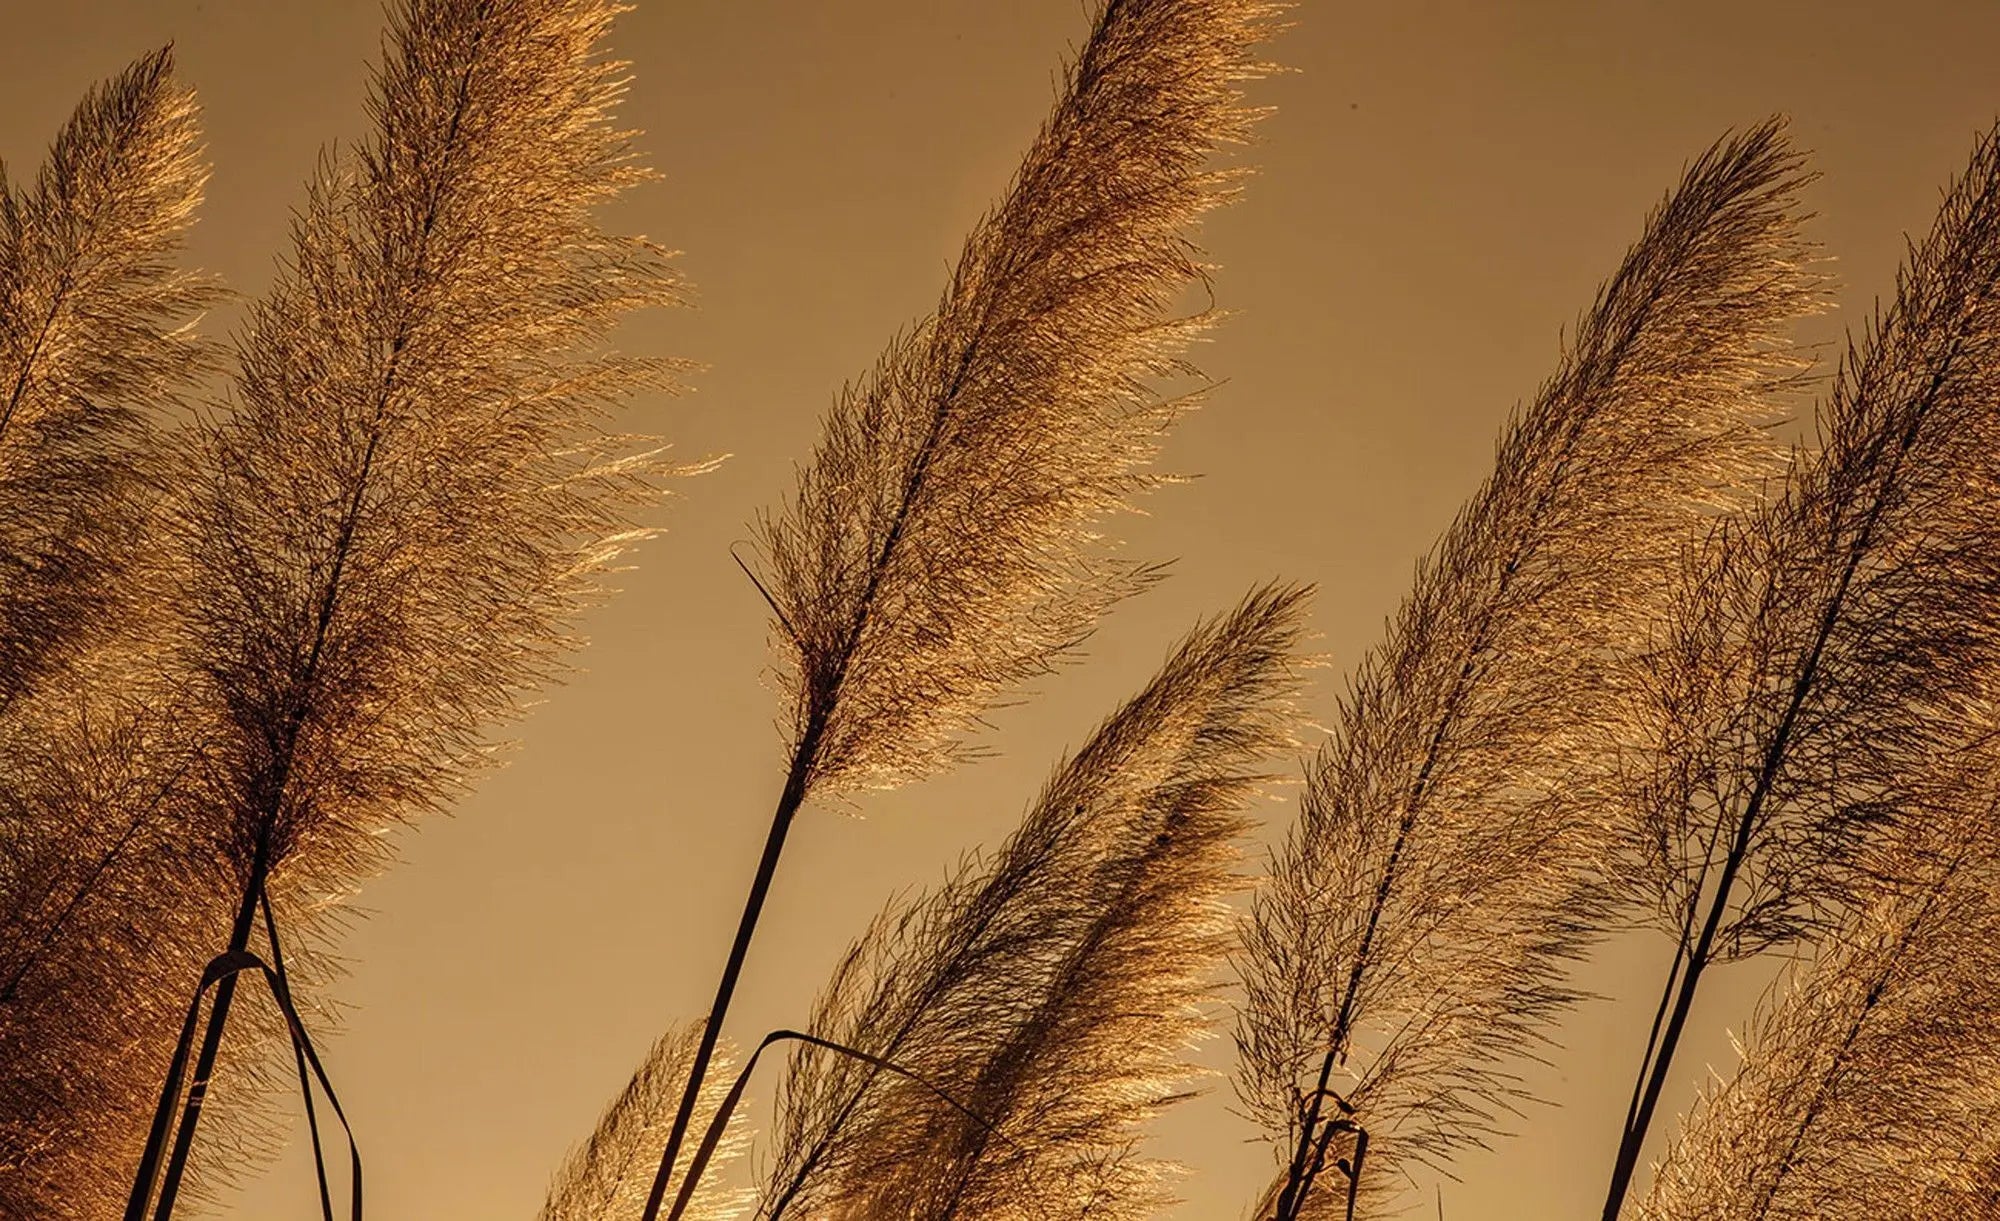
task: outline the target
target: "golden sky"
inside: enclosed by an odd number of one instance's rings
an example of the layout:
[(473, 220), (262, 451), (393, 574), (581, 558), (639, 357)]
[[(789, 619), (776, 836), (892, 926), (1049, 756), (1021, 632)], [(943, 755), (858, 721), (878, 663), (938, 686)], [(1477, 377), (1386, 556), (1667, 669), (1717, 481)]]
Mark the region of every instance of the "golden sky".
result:
[[(684, 484), (663, 537), (640, 548), (621, 596), (589, 617), (581, 672), (525, 721), (510, 761), (457, 810), (406, 839), (403, 863), (365, 889), (339, 996), (352, 1010), (322, 1048), (362, 1140), (377, 1217), (530, 1219), (549, 1174), (663, 1028), (704, 1011), (782, 774), (774, 695), (763, 684), (765, 615), (727, 549), (787, 486), (835, 389), (932, 302), (962, 235), (1004, 180), (1051, 97), (1056, 63), (1087, 29), (1081, 0), (641, 0), (613, 42), (637, 75), (626, 115), (664, 179), (622, 206), (620, 222), (680, 251), (699, 304), (631, 328), (624, 346), (703, 361), (687, 397), (641, 404), (632, 425), (667, 435), (685, 457), (731, 453), (721, 470)], [(729, 1027), (739, 1039), (800, 1022), (831, 961), (893, 890), (932, 883), (961, 852), (1004, 835), (1060, 752), (1147, 676), (1180, 630), (1273, 575), (1318, 583), (1319, 711), (1405, 590), (1412, 564), (1485, 472), (1503, 415), (1554, 367), (1560, 337), (1685, 163), (1725, 129), (1785, 110), (1825, 177), (1807, 193), (1842, 283), (1843, 310), (1807, 335), (1832, 342), (1890, 287), (1904, 232), (1922, 232), (1943, 184), (2000, 107), (2000, 7), (1988, 3), (1555, 0), (1306, 4), (1271, 55), (1298, 71), (1254, 90), (1279, 111), (1263, 127), (1248, 195), (1206, 228), (1220, 304), (1237, 313), (1197, 357), (1223, 385), (1170, 443), (1167, 466), (1204, 477), (1154, 495), (1125, 531), (1137, 556), (1176, 559), (1174, 578), (1112, 616), (1080, 664), (997, 718), (996, 758), (847, 812), (811, 809), (795, 831)], [(381, 26), (376, 0), (7, 0), (0, 69), (0, 156), (25, 172), (87, 84), (169, 38), (201, 99), (215, 172), (190, 257), (248, 294), (263, 288), (319, 145), (361, 134), (364, 74)], [(1582, 981), (1615, 999), (1585, 1008), (1538, 1084), (1560, 1108), (1530, 1111), (1526, 1136), (1464, 1163), (1442, 1198), (1452, 1221), (1594, 1216), (1668, 945), (1651, 934), (1613, 942)], [(1237, 1217), (1262, 1185), (1266, 1154), (1220, 1084), (1164, 1124), (1163, 1149), (1193, 1167), (1180, 1217)], [(1723, 972), (1680, 1056), (1683, 1097), (1728, 1050), (1757, 980)], [(231, 1218), (312, 1216), (311, 1171), (294, 1148), (235, 1202)]]

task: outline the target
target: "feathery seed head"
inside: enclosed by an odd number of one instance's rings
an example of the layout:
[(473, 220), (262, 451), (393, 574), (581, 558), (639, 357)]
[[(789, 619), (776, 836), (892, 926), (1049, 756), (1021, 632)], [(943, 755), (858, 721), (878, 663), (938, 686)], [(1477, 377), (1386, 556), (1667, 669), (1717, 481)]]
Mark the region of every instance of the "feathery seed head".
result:
[(1220, 899), (1236, 886), (1234, 841), (1246, 826), (1243, 807), (1269, 780), (1267, 762), (1292, 743), (1301, 589), (1264, 589), (1188, 638), (1149, 686), (1117, 713), (1053, 776), (1019, 828), (990, 860), (969, 863), (940, 890), (889, 910), (851, 951), (816, 1007), (815, 1031), (906, 1067), (980, 1117), (976, 1122), (920, 1086), (813, 1047), (796, 1053), (785, 1089), (762, 1215), (903, 1218), (1141, 1217), (1166, 1201), (1166, 1167), (1138, 1156), (1144, 1121), (1181, 1096), (1189, 1077), (1184, 1051), (1209, 1026), (1205, 1008), (1229, 927)]
[(1433, 1164), (1494, 1132), (1520, 1091), (1506, 1064), (1544, 1041), (1553, 1018), (1576, 999), (1563, 974), (1609, 917), (1601, 880), (1610, 833), (1600, 806), (1614, 790), (1621, 747), (1635, 738), (1632, 659), (1647, 646), (1666, 578), (1692, 526), (1753, 498), (1782, 455), (1760, 426), (1774, 414), (1770, 396), (1797, 374), (1784, 327), (1819, 307), (1820, 284), (1797, 230), (1797, 193), (1807, 178), (1774, 120), (1716, 145), (1691, 165), (1581, 322), (1558, 371), (1503, 435), (1494, 471), (1428, 557), (1385, 642), (1361, 663), (1331, 740), (1312, 764), (1300, 811), (1243, 933), (1247, 1005), (1238, 1025), (1241, 1094), (1273, 1138), (1290, 1190), (1269, 1193), (1286, 1217), (1342, 1215), (1348, 1190), (1332, 1161), (1351, 1156), (1352, 1134), (1331, 1143), (1316, 1185), (1301, 1196), (1297, 1180), (1335, 1120), (1355, 1122), (1370, 1134), (1362, 1196), (1371, 1210), (1389, 1206), (1406, 1163)]
[(1226, 196), (1234, 175), (1208, 167), (1217, 147), (1244, 139), (1255, 114), (1240, 104), (1238, 83), (1262, 70), (1250, 57), (1278, 9), (1258, 0), (1118, 0), (1104, 5), (1057, 102), (1002, 203), (975, 228), (934, 313), (891, 344), (870, 374), (838, 396), (819, 446), (785, 509), (760, 523), (789, 695), (788, 727), (813, 792), (898, 784), (942, 769), (963, 752), (962, 739), (996, 697), (1041, 673), (1081, 641), (1106, 607), (1147, 583), (1151, 570), (1105, 557), (1098, 529), (1154, 478), (1142, 473), (1181, 402), (1161, 402), (1151, 383), (1191, 372), (1180, 354), (1210, 318), (1172, 316), (1176, 296), (1206, 276), (1187, 231)]

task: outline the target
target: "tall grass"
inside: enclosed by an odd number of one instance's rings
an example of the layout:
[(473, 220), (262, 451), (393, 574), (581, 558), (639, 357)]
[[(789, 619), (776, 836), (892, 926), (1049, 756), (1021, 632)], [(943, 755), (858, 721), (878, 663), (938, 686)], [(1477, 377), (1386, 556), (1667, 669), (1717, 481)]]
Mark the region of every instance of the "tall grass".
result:
[(1759, 425), (1774, 415), (1772, 395), (1799, 367), (1784, 345), (1786, 326), (1817, 303), (1796, 216), (1804, 173), (1774, 120), (1714, 146), (1691, 165), (1579, 325), (1562, 366), (1502, 437), (1494, 470), (1427, 559), (1385, 642), (1362, 661), (1328, 743), (1311, 765), (1304, 799), (1243, 934), (1247, 1002), (1238, 1027), (1241, 1093), (1274, 1145), (1279, 1169), (1257, 1212), (1279, 1220), (1391, 1209), (1409, 1164), (1437, 1166), (1494, 1133), (1520, 1096), (1510, 1063), (1537, 1050), (1577, 997), (1565, 973), (1610, 923), (1615, 907), (1606, 884), (1620, 748), (1638, 737), (1630, 674), (1660, 611), (1659, 594), (1687, 532), (1706, 517), (1736, 507), (1778, 468), (1779, 450)]
[(1244, 139), (1255, 114), (1242, 106), (1237, 85), (1260, 68), (1250, 56), (1276, 11), (1261, 0), (1107, 0), (1002, 203), (973, 229), (935, 312), (892, 342), (869, 375), (840, 394), (791, 500), (759, 527), (789, 704), (790, 742), (784, 782), (645, 1216), (651, 1221), (663, 1202), (693, 1108), (795, 816), (810, 798), (907, 781), (941, 770), (961, 753), (963, 737), (994, 699), (1067, 656), (1111, 604), (1142, 587), (1149, 570), (1105, 555), (1099, 524), (1152, 481), (1142, 470), (1182, 402), (1159, 400), (1151, 382), (1191, 371), (1181, 353), (1209, 316), (1175, 317), (1176, 296), (1206, 278), (1188, 230), (1226, 197), (1236, 175), (1208, 164), (1220, 147)]
[(2000, 536), (1994, 531), (2000, 424), (1992, 411), (2000, 360), (2000, 134), (1988, 131), (1945, 198), (1929, 237), (1912, 247), (1893, 301), (1849, 355), (1820, 417), (1820, 447), (1797, 455), (1789, 481), (1756, 515), (1719, 527), (1687, 564), (1650, 677), (1649, 741), (1634, 786), (1641, 849), (1663, 925), (1676, 937), (1676, 955), (1606, 1198), (1605, 1221), (1615, 1221), (1706, 969), (1719, 962), (1815, 943), (1870, 900), (1876, 876), (1868, 864), (1881, 838), (1913, 823), (1943, 818), (1977, 836), (1966, 803), (1984, 809), (1982, 786), (1960, 784), (1964, 756), (1991, 761), (1988, 703), (2000, 672)]
[(185, 762), (170, 725), (147, 713), (146, 685), (125, 667), (125, 634), (144, 634), (160, 572), (141, 542), (159, 496), (162, 431), (212, 354), (193, 327), (219, 293), (212, 281), (176, 263), (207, 179), (193, 94), (175, 79), (169, 50), (145, 56), (84, 96), (31, 183), (0, 182), (0, 1216), (27, 1218), (113, 1213), (153, 1086), (150, 1054), (170, 1038), (178, 1003), (128, 981), (148, 961), (192, 975), (173, 916), (134, 926), (132, 905), (181, 881), (176, 861), (153, 850), (165, 813), (161, 780)]
[[(610, 353), (607, 332), (632, 310), (674, 302), (676, 282), (655, 246), (601, 229), (595, 211), (647, 177), (613, 121), (623, 70), (600, 53), (615, 7), (597, 0), (416, 0), (395, 16), (369, 104), (372, 138), (324, 160), (293, 226), (293, 253), (235, 341), (233, 393), (194, 420), (174, 449), (181, 494), (169, 508), (159, 545), (176, 560), (178, 629), (156, 662), (176, 679), (178, 732), (201, 742), (177, 834), (202, 875), (196, 894), (224, 895), (231, 910), (208, 931), (214, 949), (245, 950), (265, 894), (306, 945), (329, 897), (386, 862), (385, 830), (444, 804), (485, 760), (486, 732), (557, 672), (568, 625), (618, 553), (641, 534), (628, 521), (657, 498), (664, 462), (598, 427), (601, 415), (636, 391), (662, 386), (669, 365)], [(170, 1146), (164, 1142), (175, 1092), (170, 1081), (127, 1208), (137, 1221), (158, 1178), (157, 1217), (174, 1209), (233, 1000), (234, 976), (217, 986)]]
[[(2000, 862), (1993, 850), (2000, 737), (2000, 126), (1987, 133), (1828, 392), (1815, 443), (1785, 449), (1769, 430), (1805, 369), (1787, 335), (1826, 299), (1801, 222), (1810, 175), (1776, 119), (1723, 139), (1691, 162), (1577, 325), (1556, 372), (1503, 432), (1493, 472), (1445, 532), (1309, 758), (1297, 816), (1241, 914), (1240, 844), (1299, 735), (1303, 589), (1272, 584), (1186, 636), (1153, 679), (1057, 767), (1010, 837), (927, 892), (891, 903), (845, 955), (801, 1031), (773, 1031), (730, 1080), (722, 1027), (794, 820), (807, 805), (933, 777), (971, 754), (988, 711), (1076, 655), (1105, 612), (1158, 577), (1105, 535), (1144, 491), (1212, 309), (1183, 312), (1210, 279), (1193, 231), (1242, 178), (1218, 159), (1259, 117), (1240, 94), (1283, 7), (1263, 0), (1102, 0), (1011, 185), (967, 239), (936, 305), (838, 395), (791, 494), (756, 527), (785, 704), (785, 778), (710, 1012), (663, 1036), (550, 1186), (541, 1221), (1138, 1219), (1171, 1208), (1179, 1173), (1148, 1145), (1152, 1120), (1199, 1089), (1190, 1051), (1234, 1008), (1239, 1094), (1275, 1163), (1252, 1203), (1257, 1221), (1392, 1215), (1421, 1169), (1447, 1174), (1519, 1116), (1522, 1061), (1556, 1056), (1579, 958), (1635, 912), (1674, 938), (1602, 1212), (1668, 1221), (1987, 1216), (2000, 1208)], [(0, 1217), (146, 1219), (214, 1198), (275, 1144), (264, 1108), (288, 1035), (311, 1111), (309, 1040), (332, 1020), (330, 944), (348, 891), (391, 858), (394, 829), (447, 806), (487, 764), (495, 731), (562, 671), (575, 624), (681, 468), (606, 420), (636, 395), (671, 389), (677, 364), (613, 351), (618, 324), (680, 294), (663, 250), (602, 227), (601, 210), (650, 177), (615, 120), (626, 71), (602, 49), (619, 7), (608, 0), (408, 0), (393, 12), (362, 143), (324, 154), (293, 224), (290, 255), (226, 352), (194, 331), (220, 289), (176, 262), (206, 180), (192, 98), (160, 50), (86, 95), (31, 184), (0, 179)], [(1638, 1164), (1710, 968), (1767, 952), (1794, 959), (1752, 1018), (1739, 1068), (1700, 1095), (1649, 1180)], [(764, 1049), (794, 1043), (754, 1186), (726, 1180), (751, 1139), (738, 1105)], [(266, 956), (289, 1023), (242, 1004), (234, 973)]]
[[(1649, 1221), (1737, 1218), (1752, 1221), (1843, 1215), (1948, 1219), (1989, 1215), (2000, 1200), (2000, 1039), (2000, 880), (1993, 857), (1990, 803), (1907, 830), (1874, 861), (1879, 883), (1823, 941), (1811, 965), (1803, 965), (1764, 1002), (1734, 1076), (1710, 1086), (1668, 1151), (1638, 1214)], [(1959, 780), (1990, 795), (1990, 776), (1960, 774)]]
[(1268, 780), (1271, 759), (1292, 744), (1301, 591), (1266, 588), (1184, 640), (1155, 678), (1058, 769), (1017, 830), (988, 860), (968, 864), (940, 889), (889, 909), (849, 952), (815, 1008), (813, 1032), (908, 1068), (924, 1083), (886, 1075), (864, 1060), (808, 1045), (792, 1057), (759, 1214), (764, 1217), (1146, 1217), (1168, 1202), (1165, 1167), (1138, 1155), (1146, 1120), (1181, 1097), (1192, 1075), (1185, 1049), (1209, 1027), (1216, 973), (1228, 944), (1227, 894), (1236, 888), (1236, 842), (1249, 825), (1244, 806)]

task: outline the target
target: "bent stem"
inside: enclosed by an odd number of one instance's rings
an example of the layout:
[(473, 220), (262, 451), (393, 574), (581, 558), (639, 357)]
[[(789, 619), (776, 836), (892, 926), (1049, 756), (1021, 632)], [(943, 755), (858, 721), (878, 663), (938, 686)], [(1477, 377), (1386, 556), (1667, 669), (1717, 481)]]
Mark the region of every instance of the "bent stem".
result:
[[(311, 1079), (317, 1081), (344, 1130), (349, 1148), (351, 1173), (350, 1212), (351, 1221), (363, 1221), (362, 1164), (352, 1127), (293, 1003), (282, 968), (275, 927), (267, 900), (261, 899), (276, 969), (247, 948), (219, 953), (207, 963), (188, 1006), (183, 1028), (168, 1073), (160, 1114), (171, 1114), (171, 1102), (176, 1098), (205, 998), (211, 989), (234, 980), (241, 972), (254, 972), (263, 978), (284, 1020), (296, 1058), (310, 1069)], [(127, 1211), (143, 1214), (150, 1183), (136, 1186)], [(333, 1221), (323, 1166), (320, 1174), (324, 1221)], [(148, 1161), (155, 1161), (165, 1134), (157, 1129), (146, 1153)], [(314, 1113), (304, 1068), (300, 1075), (306, 1094), (308, 1116)], [(316, 1157), (320, 1151), (316, 1120), (313, 1129)]]
[(800, 1042), (853, 1058), (917, 1084), (984, 1129), (1010, 1140), (991, 1123), (941, 1087), (919, 1074), (890, 1060), (826, 1038), (790, 1029), (778, 1029), (766, 1035), (749, 1057), (711, 1119), (680, 1187), (667, 1221), (678, 1221), (691, 1202), (701, 1177), (719, 1144), (763, 1051), (780, 1041)]
[[(232, 1004), (236, 978), (232, 973), (219, 980), (179, 1126), (161, 1185), (155, 1221), (167, 1221), (172, 1212)], [(145, 1149), (128, 1202), (124, 1221), (143, 1221), (179, 1094), (179, 1071), (184, 1064), (193, 1032), (192, 1013), (156, 1108)], [(267, 871), (268, 853), (265, 841), (260, 837), (225, 954), (245, 953), (263, 892)]]
[[(293, 1031), (292, 1048), (312, 1150), (323, 1221), (333, 1221), (333, 1209), (323, 1146), (313, 1094), (308, 1057), (309, 1040), (305, 1038), (302, 1022), (297, 1019), (290, 993), (289, 981), (268, 889), (264, 888), (260, 894), (259, 903), (271, 958), (274, 996)], [(356, 1212), (359, 1208), (357, 1171)], [(348, 1134), (351, 1149), (353, 1142), (351, 1129)]]

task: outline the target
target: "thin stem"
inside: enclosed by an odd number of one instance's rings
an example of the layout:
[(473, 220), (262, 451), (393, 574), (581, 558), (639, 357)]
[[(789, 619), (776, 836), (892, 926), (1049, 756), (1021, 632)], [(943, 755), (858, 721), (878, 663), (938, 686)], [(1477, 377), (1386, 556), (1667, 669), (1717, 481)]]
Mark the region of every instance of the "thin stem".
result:
[(822, 692), (811, 693), (812, 704), (779, 801), (765, 847), (677, 1112), (643, 1215), (643, 1221), (656, 1221), (681, 1144), (684, 1140), (713, 1051), (791, 823), (803, 802), (817, 765), (820, 743), (856, 650), (876, 604), (882, 580), (905, 533), (914, 506), (922, 492), (949, 414), (966, 382), (990, 321), (990, 307), (982, 316), (936, 406), (924, 440), (906, 478), (903, 493), (858, 603), (854, 620), (839, 650), (835, 667)]
[(690, 1071), (643, 1214), (644, 1221), (657, 1220), (680, 1147), (688, 1131), (704, 1077), (712, 1056), (793, 819), (804, 800), (807, 780), (823, 722), (816, 720), (809, 723), (776, 809), (768, 836)]
[[(304, 1042), (295, 1037), (292, 1049), (312, 1148), (323, 1221), (333, 1221), (333, 1212), (324, 1154)], [(271, 965), (276, 977), (275, 990), (284, 1001), (289, 1001), (289, 979), (283, 957), (269, 894), (266, 887), (259, 903), (271, 956)]]
[(667, 1221), (678, 1221), (691, 1202), (702, 1175), (724, 1135), (731, 1117), (763, 1052), (779, 1041), (795, 1041), (860, 1060), (876, 1071), (886, 1071), (913, 1082), (985, 1130), (994, 1130), (989, 1121), (930, 1080), (890, 1060), (832, 1040), (790, 1029), (780, 1029), (767, 1034), (747, 1060), (710, 1122), (678, 1193)]
[(1895, 436), (1895, 449), (1849, 549), (1837, 583), (1820, 615), (1813, 640), (1793, 683), (1784, 712), (1775, 729), (1742, 812), (1698, 940), (1677, 991), (1672, 1012), (1651, 1069), (1640, 1108), (1624, 1134), (1609, 1186), (1601, 1221), (1617, 1221), (1649, 1127), (1703, 973), (1712, 960), (1714, 942), (1728, 908), (1736, 876), (1745, 862), (1763, 816), (1763, 809), (1783, 764), (1799, 717), (1818, 680), (1825, 650), (1840, 619), (1855, 576), (1871, 545), (1891, 489), (1964, 339), (1962, 333), (1955, 338), (1903, 431)]
[(1677, 934), (1674, 956), (1650, 1030), (1647, 1044), (1635, 1082), (1622, 1132), (1632, 1132), (1642, 1100), (1647, 1075), (1658, 1054), (1662, 1029), (1667, 1016), (1675, 983), (1679, 980), (1690, 950), (1690, 940), (1694, 933), (1695, 914), (1709, 875), (1715, 865), (1714, 853), (1722, 828), (1718, 823), (1712, 827), (1704, 848), (1703, 863), (1694, 885), (1682, 906), (1680, 928)]
[[(172, 1152), (162, 1183), (156, 1221), (170, 1217), (187, 1156), (215, 1063), (233, 997), (235, 977), (231, 975), (219, 981)], [(125, 1221), (143, 1221), (148, 1197), (159, 1168), (158, 1159), (173, 1115), (178, 1083), (170, 1073), (155, 1112), (146, 1150), (135, 1178), (135, 1186), (128, 1203)], [(245, 951), (266, 877), (267, 851), (260, 839), (232, 928), (227, 953)]]
[(1658, 1052), (1662, 1030), (1667, 1018), (1673, 994), (1674, 985), (1680, 980), (1690, 947), (1693, 910), (1690, 906), (1676, 942), (1674, 957), (1649, 1032), (1648, 1042), (1641, 1061), (1641, 1072), (1636, 1078), (1622, 1132), (1631, 1132), (1643, 1098), (1648, 1072)]

